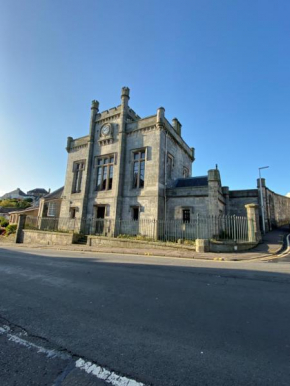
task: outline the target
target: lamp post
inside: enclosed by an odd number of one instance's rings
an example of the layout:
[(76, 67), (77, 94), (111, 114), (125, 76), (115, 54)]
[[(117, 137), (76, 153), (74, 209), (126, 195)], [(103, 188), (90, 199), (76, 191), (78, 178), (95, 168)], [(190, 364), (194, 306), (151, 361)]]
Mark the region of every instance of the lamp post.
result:
[(270, 167), (268, 166), (263, 167), (258, 168), (259, 170), (259, 178), (260, 196), (261, 204), (262, 222), (262, 229), (264, 235), (265, 233), (265, 221), (264, 206), (263, 193), (262, 189), (261, 172), (262, 169), (266, 169)]

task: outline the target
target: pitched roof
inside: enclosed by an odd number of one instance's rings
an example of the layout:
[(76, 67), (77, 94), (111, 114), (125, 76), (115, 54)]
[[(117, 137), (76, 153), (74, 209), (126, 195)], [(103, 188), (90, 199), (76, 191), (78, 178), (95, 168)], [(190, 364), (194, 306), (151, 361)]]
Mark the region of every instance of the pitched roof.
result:
[(30, 207), (25, 209), (19, 210), (10, 210), (9, 215), (10, 213), (19, 214), (32, 211), (38, 210), (40, 208), (37, 206), (35, 207)]
[(28, 195), (32, 195), (37, 193), (37, 194), (41, 193), (42, 194), (48, 194), (48, 191), (42, 188), (36, 188), (27, 192)]
[(62, 187), (44, 196), (43, 198), (48, 199), (54, 199), (61, 198), (62, 192), (63, 194), (64, 186), (62, 186)]
[(17, 195), (25, 197), (27, 197), (27, 195), (19, 188), (18, 188), (13, 191), (7, 193), (2, 196), (1, 199), (11, 198), (9, 197), (12, 195)]
[(208, 186), (208, 177), (206, 176), (197, 176), (199, 177), (181, 178), (177, 179), (175, 186), (176, 188), (189, 187), (193, 187)]

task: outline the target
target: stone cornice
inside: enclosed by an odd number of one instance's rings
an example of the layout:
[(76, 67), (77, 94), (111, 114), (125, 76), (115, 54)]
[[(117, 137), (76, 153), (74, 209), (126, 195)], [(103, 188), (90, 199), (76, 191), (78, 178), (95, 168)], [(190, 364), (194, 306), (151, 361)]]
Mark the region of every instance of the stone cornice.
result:
[(88, 144), (82, 144), (84, 145), (75, 146), (71, 147), (68, 151), (69, 153), (72, 152), (76, 151), (80, 149), (88, 147)]
[(131, 131), (127, 132), (126, 131), (127, 136), (130, 136), (136, 134), (134, 133), (145, 132), (152, 131), (157, 129), (156, 125), (153, 125), (145, 127), (135, 129)]
[(119, 118), (120, 118), (121, 114), (119, 113), (115, 114), (101, 119), (97, 119), (94, 123), (101, 124), (115, 120)]

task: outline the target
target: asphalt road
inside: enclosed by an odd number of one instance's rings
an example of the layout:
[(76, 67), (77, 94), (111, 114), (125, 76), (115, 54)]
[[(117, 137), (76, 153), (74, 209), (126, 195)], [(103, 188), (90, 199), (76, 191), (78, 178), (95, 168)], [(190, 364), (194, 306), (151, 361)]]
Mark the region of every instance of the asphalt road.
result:
[[(105, 368), (109, 371), (147, 385), (165, 386), (194, 385), (264, 385), (290, 385), (290, 264), (274, 264), (258, 262), (206, 262), (182, 259), (92, 254), (19, 248), (0, 248), (0, 386), (47, 385), (84, 386), (109, 384), (95, 377), (96, 371), (77, 368), (76, 364), (80, 359)], [(135, 383), (119, 378), (119, 385), (130, 386)]]

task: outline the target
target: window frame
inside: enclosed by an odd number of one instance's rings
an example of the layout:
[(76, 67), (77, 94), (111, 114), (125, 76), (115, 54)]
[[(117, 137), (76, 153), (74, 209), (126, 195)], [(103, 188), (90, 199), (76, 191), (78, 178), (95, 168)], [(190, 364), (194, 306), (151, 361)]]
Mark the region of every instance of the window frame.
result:
[[(147, 155), (147, 149), (145, 148), (142, 148), (138, 149), (132, 150), (132, 162), (133, 166), (132, 171), (132, 189), (143, 189), (145, 186), (145, 171)], [(141, 168), (142, 164), (144, 164), (143, 173), (143, 186), (140, 186), (141, 177), (141, 173), (142, 169)], [(135, 183), (135, 164), (137, 164), (137, 175), (136, 182), (138, 183)], [(143, 152), (144, 153), (144, 157), (142, 157)], [(135, 158), (135, 155), (139, 157)]]
[[(48, 201), (47, 213), (47, 217), (56, 217), (57, 207), (57, 202), (55, 201), (50, 201), (49, 203)], [(52, 215), (51, 213), (52, 211)]]
[(76, 217), (77, 207), (70, 207), (70, 213), (69, 211), (70, 217), (70, 219), (75, 219)]
[(184, 166), (183, 169), (183, 178), (188, 178), (189, 176), (189, 169), (188, 168)]
[[(83, 177), (83, 173), (85, 169), (85, 160), (78, 160), (73, 163), (73, 177), (72, 190), (72, 194), (77, 193), (81, 193), (82, 183)], [(78, 168), (79, 164), (82, 167)]]
[[(95, 183), (95, 191), (109, 191), (113, 189), (114, 171), (114, 167), (116, 158), (114, 153), (110, 154), (95, 157), (96, 178)], [(99, 172), (99, 170), (101, 170), (100, 175), (100, 184), (98, 184)], [(111, 183), (110, 185), (110, 181), (111, 169), (112, 171)], [(105, 188), (104, 185), (104, 174), (105, 176)], [(107, 158), (109, 162), (105, 163), (105, 161)], [(99, 161), (103, 161), (100, 164)]]
[[(190, 208), (182, 208), (182, 220), (183, 224), (185, 224), (190, 223), (191, 219), (191, 212)], [(187, 213), (187, 216), (184, 214)], [(189, 218), (186, 218), (187, 217)]]
[(167, 168), (166, 173), (167, 179), (172, 179), (172, 175), (174, 167), (174, 156), (168, 152), (167, 154), (166, 167)]

